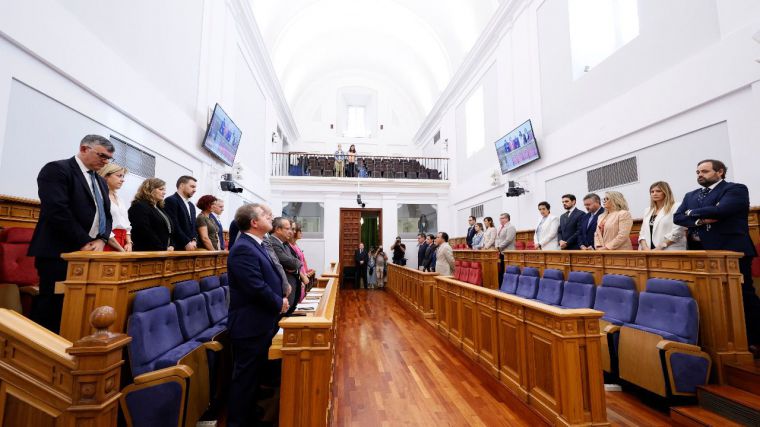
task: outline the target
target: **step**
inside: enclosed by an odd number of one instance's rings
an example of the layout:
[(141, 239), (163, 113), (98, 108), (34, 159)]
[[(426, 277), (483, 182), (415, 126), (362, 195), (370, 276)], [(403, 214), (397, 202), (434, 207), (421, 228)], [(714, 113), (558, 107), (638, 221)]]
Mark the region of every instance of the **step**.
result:
[(710, 385), (698, 387), (697, 394), (700, 406), (711, 411), (740, 423), (748, 425), (760, 425), (760, 396), (732, 386)]
[(760, 365), (758, 365), (759, 361), (755, 361), (755, 364), (740, 364), (732, 362), (724, 363), (723, 369), (725, 380), (727, 384), (760, 396)]
[(670, 412), (671, 419), (675, 425), (687, 427), (741, 427), (741, 425), (731, 420), (698, 406), (671, 407)]

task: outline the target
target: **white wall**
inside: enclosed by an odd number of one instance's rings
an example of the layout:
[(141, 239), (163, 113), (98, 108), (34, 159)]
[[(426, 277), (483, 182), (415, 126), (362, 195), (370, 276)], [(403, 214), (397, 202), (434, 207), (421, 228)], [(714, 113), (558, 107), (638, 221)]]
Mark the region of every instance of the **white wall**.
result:
[[(456, 153), (450, 201), (457, 212), (457, 234), (463, 234), (466, 221), (461, 217), (472, 206), (497, 197), (501, 200), (500, 210), (509, 211), (518, 229), (534, 228), (537, 217), (536, 204), (545, 199), (558, 206), (560, 195), (568, 191), (580, 196), (588, 190), (579, 178), (588, 169), (623, 156), (637, 155), (650, 160), (639, 163), (640, 184), (622, 189), (634, 206), (634, 215), (639, 217), (650, 180), (665, 179), (681, 193), (697, 186), (693, 171), (697, 161), (713, 155), (729, 164), (729, 179), (751, 185), (760, 181), (760, 170), (754, 165), (760, 153), (760, 122), (757, 118), (760, 102), (760, 45), (751, 38), (760, 28), (760, 2), (715, 0), (660, 2), (653, 0), (639, 0), (640, 36), (576, 81), (572, 80), (567, 25), (566, 1), (524, 1), (502, 4), (488, 34), (484, 33), (474, 49), (485, 54), (467, 59), (463, 69), (469, 70), (455, 78), (418, 133), (418, 145), (424, 153), (437, 150), (428, 141), (438, 128), (449, 137), (449, 152)], [(492, 141), (469, 159), (463, 156), (464, 144), (461, 120), (457, 120), (457, 109), (476, 85), (494, 85), (491, 73), (495, 63), (496, 85), (485, 91), (485, 104), (496, 104), (496, 114), (486, 116), (486, 132), (495, 140), (527, 119), (532, 119), (542, 159), (501, 177), (501, 186), (491, 186), (490, 174), (498, 165)], [(519, 180), (530, 193), (518, 198), (504, 197), (506, 180)], [(721, 128), (709, 149), (696, 149), (692, 139)], [(760, 191), (750, 191), (751, 204), (760, 204)]]
[[(199, 179), (198, 196), (211, 193), (226, 199), (228, 213), (223, 220), (229, 223), (235, 208), (247, 200), (263, 200), (269, 198), (268, 169), (270, 145), (268, 136), (278, 123), (290, 120), (273, 73), (268, 73), (264, 43), (256, 44), (256, 24), (246, 18), (246, 3), (238, 0), (219, 2), (187, 2), (172, 0), (158, 5), (146, 0), (128, 3), (49, 0), (4, 3), (0, 14), (0, 165), (4, 165), (0, 175), (10, 171), (9, 166), (23, 164), (27, 169), (23, 177), (1, 187), (3, 192), (20, 195), (36, 195), (36, 182), (25, 175), (34, 175), (45, 162), (71, 156), (85, 133), (110, 133), (122, 137), (158, 156), (156, 175), (173, 185), (180, 170), (189, 172)], [(241, 196), (222, 193), (218, 184), (220, 175), (230, 169), (201, 148), (201, 144), (211, 109), (217, 101), (242, 129), (243, 135), (237, 159), (244, 166), (244, 179), (240, 182), (246, 190)], [(46, 117), (37, 111), (26, 112), (39, 128), (25, 134), (9, 123), (22, 107), (13, 87), (29, 87), (59, 112), (57, 117)], [(77, 124), (64, 121), (62, 113), (81, 117)], [(292, 139), (292, 128), (284, 125), (284, 129)]]

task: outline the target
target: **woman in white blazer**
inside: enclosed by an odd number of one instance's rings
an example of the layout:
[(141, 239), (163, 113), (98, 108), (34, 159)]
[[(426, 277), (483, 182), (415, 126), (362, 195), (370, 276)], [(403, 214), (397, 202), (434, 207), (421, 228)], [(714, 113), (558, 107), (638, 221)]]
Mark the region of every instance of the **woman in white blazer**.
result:
[(495, 249), (496, 231), (493, 221), (492, 217), (485, 217), (484, 222), (486, 229), (483, 236), (482, 245), (479, 249), (488, 250)]
[(663, 181), (657, 181), (650, 186), (650, 206), (645, 213), (638, 238), (639, 250), (687, 250), (686, 231), (684, 227), (674, 224), (673, 215), (677, 208), (672, 191), (668, 183)]
[(538, 209), (542, 217), (538, 225), (534, 234), (534, 242), (538, 250), (558, 250), (560, 249), (558, 241), (559, 218), (550, 214), (550, 204), (544, 201), (538, 204)]

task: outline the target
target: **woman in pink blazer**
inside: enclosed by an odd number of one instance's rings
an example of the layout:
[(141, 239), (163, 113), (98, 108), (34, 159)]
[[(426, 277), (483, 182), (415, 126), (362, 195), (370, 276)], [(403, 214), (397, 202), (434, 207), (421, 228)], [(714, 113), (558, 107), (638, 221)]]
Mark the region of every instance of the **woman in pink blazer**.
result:
[(616, 191), (608, 191), (603, 199), (603, 205), (606, 211), (598, 218), (597, 228), (594, 237), (595, 249), (600, 250), (633, 250), (630, 236), (633, 220), (628, 208), (627, 202), (622, 194)]

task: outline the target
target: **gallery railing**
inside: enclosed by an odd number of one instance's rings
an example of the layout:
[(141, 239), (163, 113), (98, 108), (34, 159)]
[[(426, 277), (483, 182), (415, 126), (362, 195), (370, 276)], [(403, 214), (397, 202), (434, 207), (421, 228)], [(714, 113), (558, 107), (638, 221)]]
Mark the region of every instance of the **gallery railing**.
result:
[[(348, 162), (348, 157), (343, 163), (343, 176), (382, 179), (413, 179), (448, 180), (448, 158), (419, 157), (377, 156), (357, 155), (353, 165)], [(272, 176), (297, 176), (340, 177), (340, 165), (336, 163), (334, 154), (325, 154), (298, 152), (272, 152)]]

